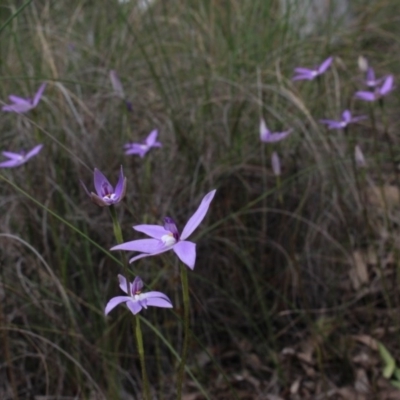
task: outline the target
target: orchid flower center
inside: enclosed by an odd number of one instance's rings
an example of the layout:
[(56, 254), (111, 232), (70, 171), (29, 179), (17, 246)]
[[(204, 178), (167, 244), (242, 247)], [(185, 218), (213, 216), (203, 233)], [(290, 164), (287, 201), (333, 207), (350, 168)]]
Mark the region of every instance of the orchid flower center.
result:
[(317, 70), (313, 70), (311, 73), (312, 76), (315, 77), (319, 75), (319, 72)]
[(140, 147), (142, 150), (146, 150), (148, 148), (147, 144), (141, 144)]
[(161, 237), (161, 240), (165, 247), (173, 246), (177, 241), (177, 240), (172, 232), (169, 232)]
[(117, 195), (116, 197), (115, 193), (108, 193), (110, 194), (105, 194), (107, 195), (103, 196), (103, 200), (107, 202), (108, 201), (112, 201), (116, 200)]

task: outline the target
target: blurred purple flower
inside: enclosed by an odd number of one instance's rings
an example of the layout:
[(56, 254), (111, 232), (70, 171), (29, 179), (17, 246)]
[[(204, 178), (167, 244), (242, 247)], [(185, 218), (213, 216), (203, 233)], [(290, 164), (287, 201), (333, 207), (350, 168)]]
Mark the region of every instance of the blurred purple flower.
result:
[(332, 56), (323, 61), (322, 63), (319, 67), (315, 69), (311, 69), (299, 67), (294, 70), (297, 75), (295, 75), (292, 79), (293, 81), (302, 80), (312, 80), (321, 75), (328, 69), (331, 64), (333, 60)]
[(274, 133), (269, 130), (266, 125), (265, 121), (261, 118), (259, 132), (261, 141), (268, 143), (273, 143), (278, 142), (286, 138), (292, 131), (292, 129), (282, 132), (278, 132)]
[(381, 87), (376, 86), (374, 91), (360, 91), (356, 92), (355, 97), (359, 99), (371, 102), (378, 100), (385, 96), (389, 93), (394, 89), (393, 83), (394, 79), (392, 75), (390, 75), (385, 78)]
[(15, 104), (2, 106), (2, 111), (9, 112), (24, 113), (36, 107), (38, 104), (42, 96), (46, 86), (46, 83), (43, 83), (39, 88), (34, 97), (33, 100), (29, 98), (26, 99), (18, 96), (12, 95), (9, 96), (10, 101)]
[(365, 83), (368, 88), (373, 89), (382, 83), (385, 79), (386, 78), (382, 78), (376, 79), (374, 70), (372, 67), (368, 67), (366, 74)]
[(331, 120), (320, 120), (320, 122), (327, 125), (329, 130), (330, 129), (339, 129), (346, 128), (350, 123), (354, 123), (365, 119), (368, 117), (364, 116), (352, 117), (351, 113), (349, 110), (345, 110), (342, 114), (342, 119), (341, 121)]
[(0, 168), (10, 168), (17, 167), (25, 163), (31, 158), (38, 154), (41, 150), (43, 146), (44, 145), (40, 144), (36, 146), (33, 149), (26, 153), (26, 152), (15, 153), (7, 151), (3, 151), (2, 154), (10, 160), (8, 160), (0, 163)]
[[(146, 307), (151, 306), (165, 308), (173, 308), (172, 303), (166, 295), (160, 292), (152, 291), (145, 293), (141, 293), (143, 287), (143, 283), (140, 277), (137, 276), (132, 283), (128, 283), (123, 275), (118, 275), (119, 281), (119, 285), (122, 291), (129, 295), (127, 296), (117, 296), (111, 299), (107, 304), (105, 310), (105, 316), (118, 305), (124, 302), (132, 313), (136, 314), (140, 312), (142, 308), (148, 309)], [(129, 294), (127, 290), (129, 284)]]
[(271, 159), (271, 163), (273, 172), (275, 176), (280, 176), (281, 174), (281, 165), (279, 155), (274, 151), (272, 154)]
[(89, 191), (81, 180), (81, 184), (94, 203), (101, 207), (109, 206), (118, 203), (122, 200), (125, 195), (126, 191), (126, 185), (127, 181), (123, 174), (123, 169), (121, 165), (119, 177), (115, 190), (104, 175), (96, 168), (94, 170), (94, 184), (97, 194)]
[(157, 255), (163, 253), (172, 249), (181, 261), (191, 269), (194, 268), (196, 256), (196, 244), (186, 240), (193, 232), (203, 220), (208, 210), (210, 204), (217, 190), (213, 190), (204, 197), (200, 205), (196, 211), (188, 221), (180, 234), (176, 225), (173, 219), (169, 217), (164, 217), (164, 226), (154, 225), (138, 225), (133, 227), (134, 230), (144, 233), (153, 238), (151, 239), (141, 239), (128, 242), (112, 247), (111, 250), (121, 250), (141, 252), (142, 253), (130, 259), (130, 263), (142, 258)]
[(158, 131), (159, 130), (153, 130), (147, 137), (144, 142), (145, 143), (128, 143), (124, 145), (125, 153), (125, 154), (129, 155), (136, 154), (143, 158), (148, 151), (153, 147), (162, 147), (161, 143), (157, 141)]

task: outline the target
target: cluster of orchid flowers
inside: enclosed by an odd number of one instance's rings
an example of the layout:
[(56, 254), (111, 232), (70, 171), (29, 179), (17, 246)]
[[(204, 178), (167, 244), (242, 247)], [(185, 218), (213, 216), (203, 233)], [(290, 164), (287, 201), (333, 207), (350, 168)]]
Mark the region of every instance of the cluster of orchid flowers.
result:
[[(196, 257), (196, 244), (187, 240), (204, 219), (216, 191), (215, 189), (205, 196), (197, 210), (190, 218), (180, 234), (174, 219), (165, 216), (163, 225), (151, 225), (145, 224), (133, 226), (134, 230), (148, 235), (151, 239), (139, 239), (120, 244), (111, 248), (111, 250), (122, 250), (141, 253), (128, 261), (131, 263), (141, 258), (153, 256), (172, 250), (187, 267), (194, 269)], [(147, 306), (153, 306), (165, 308), (172, 308), (172, 303), (166, 295), (159, 292), (153, 292), (141, 293), (143, 285), (141, 278), (137, 276), (133, 282), (128, 285), (125, 278), (119, 275), (120, 287), (128, 296), (118, 296), (111, 299), (104, 310), (106, 315), (119, 304), (125, 303), (134, 315)], [(101, 207), (113, 206), (122, 200), (126, 191), (126, 180), (121, 167), (117, 184), (114, 188), (107, 179), (98, 169), (94, 169), (94, 185), (96, 193), (90, 192), (82, 181), (81, 183), (84, 189), (94, 203)]]
[[(366, 74), (364, 82), (368, 90), (357, 91), (354, 96), (355, 98), (369, 102), (373, 102), (377, 101), (382, 102), (383, 97), (389, 94), (394, 88), (394, 78), (392, 74), (381, 78), (376, 78), (374, 69), (368, 66), (367, 61), (361, 57), (360, 67)], [(313, 69), (301, 67), (295, 68), (295, 74), (292, 78), (292, 81), (307, 80), (312, 80), (317, 79), (328, 70), (334, 60), (332, 56), (324, 60), (320, 65)], [(354, 123), (367, 119), (367, 116), (352, 116), (351, 111), (347, 109), (342, 112), (340, 120), (321, 119), (319, 122), (326, 125), (328, 129), (347, 129), (348, 125)], [(267, 143), (275, 143), (283, 140), (292, 132), (292, 128), (283, 132), (273, 132), (268, 129), (264, 120), (261, 117), (259, 132), (261, 141)], [(279, 156), (275, 150), (271, 156), (272, 169), (275, 176), (279, 177), (281, 173), (281, 166)], [(365, 166), (365, 159), (359, 145), (355, 145), (355, 159), (358, 166)]]

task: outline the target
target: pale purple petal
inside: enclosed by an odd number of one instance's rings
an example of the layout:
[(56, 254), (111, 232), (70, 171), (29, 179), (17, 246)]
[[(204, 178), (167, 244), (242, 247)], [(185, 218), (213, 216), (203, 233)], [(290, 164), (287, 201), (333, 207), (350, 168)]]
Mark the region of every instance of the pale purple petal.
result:
[(365, 116), (356, 116), (358, 117), (353, 117), (351, 121), (352, 122), (354, 123), (359, 121), (367, 119), (367, 117)]
[(10, 100), (11, 101), (16, 104), (21, 105), (27, 105), (31, 106), (31, 103), (29, 99), (25, 99), (18, 96), (13, 95), (9, 95), (11, 96), (8, 96)]
[(21, 154), (17, 153), (10, 152), (6, 151), (3, 151), (2, 154), (6, 157), (10, 159), (16, 160), (20, 160), (21, 158)]
[[(107, 194), (113, 192), (113, 188), (105, 176), (96, 168), (94, 170), (94, 185), (98, 196), (103, 197)], [(104, 188), (106, 188), (107, 193), (105, 193)]]
[(355, 97), (362, 100), (369, 101), (375, 101), (376, 99), (376, 97), (374, 93), (373, 92), (363, 91), (359, 91), (355, 93)]
[(145, 233), (147, 235), (155, 239), (161, 240), (162, 236), (168, 234), (168, 230), (167, 232), (164, 227), (159, 225), (154, 225), (142, 224), (144, 225), (139, 225), (133, 226), (133, 229), (139, 232)]
[(47, 84), (45, 83), (43, 83), (39, 88), (34, 97), (33, 102), (33, 107), (36, 107), (40, 100), (42, 96)]
[(129, 148), (126, 148), (125, 153), (127, 155), (138, 154), (142, 159), (148, 150), (147, 146), (135, 143), (132, 143)]
[(200, 205), (196, 211), (188, 221), (185, 226), (183, 230), (181, 235), (181, 239), (183, 240), (187, 239), (203, 220), (208, 210), (210, 204), (214, 197), (216, 190), (213, 190), (206, 195), (203, 199)]
[(379, 91), (380, 91), (381, 95), (385, 95), (392, 90), (393, 86), (393, 75), (389, 75), (385, 80), (382, 86)]
[(118, 250), (133, 251), (141, 252), (146, 253), (151, 253), (149, 254), (156, 253), (162, 247), (162, 243), (160, 240), (152, 239), (141, 239), (128, 242), (115, 246), (110, 249), (112, 251)]
[(118, 200), (123, 194), (124, 190), (124, 179), (123, 168), (121, 164), (120, 171), (118, 182), (115, 188), (115, 192), (114, 192)]
[(318, 73), (321, 74), (322, 74), (328, 69), (331, 64), (333, 60), (333, 57), (329, 57), (322, 63), (318, 69)]
[(167, 297), (167, 299), (159, 297), (154, 297), (152, 298), (147, 298), (147, 306), (153, 306), (163, 308), (171, 308), (173, 307), (171, 302)]
[(179, 242), (173, 246), (173, 250), (181, 261), (191, 269), (193, 270), (195, 264), (196, 256), (196, 244), (192, 242), (188, 241), (181, 241)]
[(278, 142), (286, 138), (292, 131), (293, 130), (287, 130), (289, 131), (275, 133), (271, 133), (266, 137), (263, 138), (262, 141), (268, 143), (273, 143)]
[(368, 85), (374, 86), (375, 82), (375, 73), (373, 68), (371, 67), (369, 67), (366, 74), (366, 80)]
[(9, 168), (16, 167), (22, 164), (23, 162), (24, 161), (13, 160), (9, 160), (0, 163), (0, 168)]
[(308, 74), (312, 74), (314, 70), (307, 68), (297, 67), (299, 68), (295, 68), (294, 71), (299, 74), (303, 74), (307, 75)]
[(124, 302), (126, 302), (131, 301), (131, 297), (127, 296), (117, 296), (113, 298), (107, 303), (105, 310), (105, 315), (106, 315), (118, 305)]
[(292, 78), (292, 81), (305, 80), (312, 80), (317, 76), (313, 74), (300, 74), (302, 75), (297, 75)]
[(171, 308), (172, 306), (170, 299), (164, 293), (156, 291), (149, 291), (151, 292), (142, 293), (141, 296), (142, 299), (146, 299), (147, 301), (151, 298), (161, 298), (169, 302), (171, 304)]
[(34, 107), (30, 104), (16, 104), (14, 105), (6, 105), (2, 107), (2, 111), (6, 112), (10, 112), (23, 113), (28, 111)]
[(342, 119), (347, 123), (349, 123), (351, 120), (351, 114), (349, 110), (345, 110), (342, 114)]
[(319, 121), (319, 122), (325, 124), (329, 125), (336, 124), (339, 122), (335, 120), (322, 119), (320, 120)]
[[(146, 253), (140, 254), (136, 256), (131, 258), (128, 263), (132, 263), (137, 260), (143, 258), (158, 255), (168, 251), (172, 249), (174, 247), (172, 246), (164, 246), (166, 247), (162, 247), (159, 251), (156, 251), (152, 253)], [(151, 240), (153, 239), (148, 239)]]
[(25, 159), (25, 161), (27, 161), (31, 158), (39, 153), (43, 147), (43, 146), (44, 145), (40, 144), (36, 146), (26, 154)]
[(164, 228), (167, 232), (171, 232), (173, 234), (174, 238), (178, 240), (179, 238), (179, 231), (174, 220), (170, 217), (165, 217), (164, 220)]
[(138, 302), (140, 301), (133, 300), (131, 297), (127, 303), (127, 306), (134, 315), (135, 315), (141, 311), (142, 307), (142, 305)]
[(151, 132), (146, 139), (146, 144), (150, 147), (152, 147), (156, 141), (158, 134), (158, 130), (156, 129)]
[(129, 295), (131, 294), (131, 284), (127, 282), (126, 278), (123, 276), (119, 274), (118, 275), (119, 283), (119, 287), (120, 287), (122, 291)]

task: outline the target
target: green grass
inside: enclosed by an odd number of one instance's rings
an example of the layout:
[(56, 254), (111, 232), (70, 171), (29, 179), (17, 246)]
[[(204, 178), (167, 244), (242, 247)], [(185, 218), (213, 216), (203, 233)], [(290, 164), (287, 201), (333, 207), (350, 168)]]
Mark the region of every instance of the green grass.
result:
[[(14, 399), (32, 396), (76, 396), (83, 399), (120, 399), (124, 393), (140, 398), (142, 377), (129, 314), (119, 307), (106, 319), (102, 313), (109, 298), (118, 294), (117, 274), (121, 272), (122, 257), (107, 250), (116, 244), (109, 212), (92, 204), (79, 184), (80, 178), (92, 190), (93, 168), (98, 167), (114, 185), (121, 164), (129, 181), (126, 198), (116, 209), (126, 241), (141, 237), (130, 228), (137, 223), (160, 223), (165, 215), (173, 217), (181, 228), (209, 190), (218, 189), (205, 223), (193, 235), (198, 253), (195, 271), (189, 274), (192, 314), (192, 329), (185, 392), (199, 393), (198, 399), (245, 398), (243, 393), (284, 393), (302, 371), (298, 361), (283, 357), (285, 347), (301, 352), (306, 343), (313, 343), (313, 367), (327, 392), (333, 378), (338, 388), (354, 381), (354, 334), (375, 336), (378, 329), (394, 333), (377, 337), (397, 359), (398, 298), (397, 283), (399, 279), (397, 172), (399, 142), (397, 138), (399, 96), (397, 90), (387, 97), (384, 110), (375, 109), (376, 127), (369, 121), (351, 127), (347, 135), (327, 130), (317, 121), (322, 118), (337, 119), (345, 108), (368, 116), (368, 106), (352, 97), (364, 77), (357, 67), (358, 55), (366, 56), (379, 76), (390, 73), (399, 76), (398, 4), (390, 0), (352, 2), (352, 21), (344, 28), (331, 17), (323, 30), (306, 37), (300, 36), (290, 14), (280, 15), (276, 1), (217, 1), (177, 0), (157, 3), (142, 15), (131, 3), (77, 1), (69, 2), (2, 2), (0, 17), (0, 97), (6, 104), (8, 94), (31, 96), (43, 81), (49, 82), (39, 107), (24, 115), (2, 113), (0, 147), (13, 151), (44, 142), (44, 150), (23, 167), (0, 171), (0, 289), (1, 397)], [(131, 264), (131, 277), (139, 273), (150, 288), (168, 293), (174, 304), (173, 311), (150, 309), (141, 314), (148, 375), (155, 399), (174, 399), (176, 373), (180, 358), (182, 305), (177, 264), (172, 253)], [(164, 147), (151, 151), (144, 160), (123, 155), (122, 144), (140, 140), (157, 127)], [(319, 82), (291, 82), (294, 67), (313, 67), (331, 54), (336, 61)], [(260, 144), (257, 130), (261, 116), (274, 131), (292, 127), (295, 133), (277, 145)], [(376, 254), (376, 260), (366, 262), (368, 275), (359, 287), (348, 276), (356, 262), (354, 252)], [(113, 94), (108, 75), (112, 68), (118, 72), (134, 112), (127, 112), (124, 102)], [(279, 192), (269, 162), (273, 150), (278, 151), (284, 168)], [(359, 143), (369, 163), (366, 170), (353, 168), (353, 144)], [(259, 387), (236, 378), (241, 373), (261, 382)], [(337, 378), (336, 365), (341, 362), (351, 367)]]

